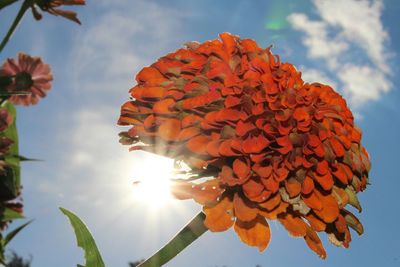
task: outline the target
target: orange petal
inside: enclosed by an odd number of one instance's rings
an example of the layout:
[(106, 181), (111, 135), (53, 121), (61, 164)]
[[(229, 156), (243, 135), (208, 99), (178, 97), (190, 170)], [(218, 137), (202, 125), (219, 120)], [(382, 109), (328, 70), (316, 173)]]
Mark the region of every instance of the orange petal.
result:
[(138, 83), (145, 82), (145, 81), (157, 78), (163, 78), (163, 75), (156, 69), (152, 67), (145, 67), (137, 74), (136, 79), (136, 80)]
[(265, 167), (258, 164), (254, 164), (252, 168), (254, 172), (261, 177), (263, 177), (267, 178), (272, 174), (272, 170), (273, 170), (271, 165), (265, 166)]
[(165, 140), (169, 141), (173, 141), (177, 139), (179, 135), (181, 128), (181, 124), (180, 120), (176, 119), (167, 119), (166, 121), (161, 124), (158, 130), (158, 135)]
[(199, 124), (203, 119), (199, 116), (192, 114), (190, 114), (186, 116), (182, 119), (182, 128), (184, 128)]
[(182, 108), (187, 109), (192, 109), (205, 106), (221, 99), (221, 94), (217, 91), (212, 91), (201, 95), (197, 96), (183, 100), (182, 104)]
[(260, 210), (259, 213), (261, 215), (268, 219), (272, 220), (276, 220), (278, 216), (279, 215), (286, 212), (287, 208), (289, 205), (288, 203), (281, 201), (279, 205), (274, 209), (271, 211), (266, 211)]
[(296, 108), (293, 114), (293, 118), (294, 118), (298, 121), (308, 120), (309, 118), (309, 114), (305, 108)]
[(309, 212), (305, 217), (309, 223), (313, 230), (320, 232), (320, 231), (324, 231), (326, 228), (326, 223), (313, 214), (313, 212)]
[(336, 156), (340, 157), (344, 156), (344, 153), (345, 151), (343, 146), (336, 138), (332, 137), (329, 139), (331, 146), (331, 147), (336, 155)]
[(252, 179), (250, 179), (246, 181), (242, 186), (243, 191), (246, 196), (247, 197), (251, 200), (257, 198), (264, 190), (264, 186), (260, 183)]
[(136, 90), (132, 90), (132, 96), (135, 98), (140, 100), (145, 99), (159, 99), (165, 96), (166, 94), (167, 89), (166, 89), (162, 87), (138, 87), (134, 89)]
[(234, 109), (223, 109), (218, 112), (216, 119), (217, 122), (234, 121), (238, 121), (242, 114), (242, 112)]
[(345, 220), (343, 216), (339, 214), (338, 218), (337, 219), (334, 224), (335, 224), (335, 228), (337, 229), (339, 233), (345, 233), (348, 228)]
[(342, 184), (347, 185), (348, 183), (348, 178), (344, 169), (342, 165), (342, 164), (338, 163), (336, 168), (337, 168), (334, 172), (333, 170), (333, 174)]
[(257, 128), (255, 126), (253, 123), (249, 122), (244, 122), (240, 120), (239, 120), (236, 126), (236, 132), (238, 136), (243, 136), (245, 135), (249, 132)]
[(316, 210), (322, 210), (323, 206), (321, 201), (317, 195), (315, 194), (316, 190), (312, 190), (314, 191), (310, 194), (308, 195), (302, 195), (302, 198), (306, 205), (315, 211)]
[(317, 190), (314, 191), (320, 200), (322, 204), (322, 209), (320, 210), (314, 210), (314, 211), (317, 215), (319, 217), (325, 221), (326, 223), (330, 223), (334, 221), (335, 221), (339, 214), (339, 208), (338, 203), (337, 203), (335, 198), (331, 195), (327, 195), (325, 196)]
[(236, 176), (240, 179), (246, 179), (248, 176), (250, 172), (250, 168), (248, 164), (244, 160), (240, 159), (235, 159), (233, 163), (233, 170)]
[(309, 247), (312, 250), (320, 257), (323, 259), (327, 258), (326, 257), (326, 252), (320, 239), (318, 236), (319, 235), (308, 226), (307, 227), (307, 231), (305, 236), (304, 237), (306, 243)]
[(273, 193), (277, 192), (279, 189), (279, 184), (276, 180), (271, 177), (267, 178), (261, 178), (261, 181), (267, 190), (271, 191)]
[(171, 113), (171, 106), (172, 108), (176, 101), (171, 98), (167, 98), (159, 101), (155, 103), (153, 107), (153, 111), (156, 113), (162, 114), (166, 114)]
[(211, 138), (207, 136), (201, 135), (190, 139), (186, 145), (188, 149), (194, 153), (202, 155), (207, 155), (206, 149), (208, 142), (212, 141), (211, 140)]
[(254, 40), (250, 39), (243, 39), (242, 41), (241, 39), (240, 45), (243, 47), (244, 51), (249, 52), (257, 52), (261, 50), (258, 46), (256, 42)]
[(302, 187), (301, 183), (299, 182), (294, 178), (289, 178), (289, 179), (285, 181), (285, 187), (288, 193), (290, 198), (293, 198), (299, 195), (301, 191), (301, 187)]
[(210, 231), (214, 232), (218, 232), (225, 231), (232, 226), (234, 222), (232, 214), (233, 214), (233, 206), (232, 202), (229, 197), (225, 197), (219, 201), (215, 206), (210, 207), (204, 206), (202, 211), (205, 213), (206, 217), (204, 224)]
[(330, 170), (329, 167), (328, 162), (325, 160), (323, 160), (317, 163), (317, 170), (316, 168), (317, 173), (321, 175), (325, 175)]
[(186, 128), (182, 129), (178, 136), (178, 140), (181, 141), (185, 141), (190, 139), (200, 134), (200, 132), (199, 128), (195, 127), (188, 127), (190, 128)]
[(285, 180), (289, 173), (289, 170), (287, 168), (283, 167), (281, 168), (277, 168), (279, 169), (274, 170), (274, 178), (277, 182), (281, 182), (281, 181)]
[(200, 204), (204, 205), (208, 205), (211, 203), (215, 202), (222, 192), (222, 190), (219, 186), (219, 182), (215, 179), (208, 181), (192, 186), (194, 187), (192, 189), (193, 199)]
[(251, 137), (247, 139), (244, 140), (242, 144), (242, 148), (245, 153), (259, 153), (264, 149), (270, 144), (270, 142), (267, 138), (262, 135), (260, 135), (256, 137)]
[(235, 217), (244, 222), (252, 221), (252, 220), (256, 218), (257, 214), (257, 209), (252, 207), (249, 207), (245, 202), (242, 197), (240, 197), (238, 193), (236, 193), (233, 200), (234, 211)]
[(266, 201), (262, 203), (258, 203), (259, 206), (266, 209), (270, 211), (277, 207), (280, 203), (281, 202), (281, 198), (280, 194), (276, 194)]
[(230, 139), (222, 142), (219, 148), (219, 154), (223, 156), (236, 156), (240, 155), (239, 151), (235, 151), (233, 147), (232, 146), (232, 140)]
[(287, 154), (291, 151), (293, 150), (293, 146), (291, 141), (290, 140), (288, 136), (285, 136), (281, 137), (276, 139), (276, 140), (279, 145), (283, 147), (276, 150), (278, 151), (282, 154)]
[(206, 149), (208, 154), (214, 157), (218, 157), (220, 156), (219, 151), (219, 149), (221, 142), (220, 140), (213, 140), (207, 144)]
[(225, 107), (228, 108), (236, 106), (240, 104), (241, 102), (241, 98), (229, 95), (229, 96), (226, 97), (224, 101)]
[(229, 33), (224, 32), (224, 33), (219, 34), (220, 37), (223, 43), (223, 45), (228, 54), (230, 55), (234, 54), (234, 53), (237, 48), (237, 38)]
[(240, 179), (234, 176), (233, 174), (233, 170), (229, 167), (225, 165), (222, 168), (220, 173), (219, 174), (219, 178), (221, 182), (230, 186), (240, 185), (246, 182), (248, 178), (242, 179)]
[(250, 246), (254, 246), (258, 247), (259, 251), (262, 252), (267, 247), (270, 240), (270, 229), (266, 219), (260, 216), (257, 216), (256, 219), (250, 222), (244, 222), (237, 220), (234, 227), (235, 231), (238, 235), (242, 242)]
[(155, 126), (155, 119), (154, 115), (151, 115), (149, 116), (144, 120), (143, 125), (144, 126), (146, 130), (148, 130), (153, 127)]
[(331, 172), (328, 172), (324, 175), (319, 175), (318, 173), (314, 172), (315, 173), (312, 173), (313, 178), (317, 181), (319, 185), (321, 185), (322, 188), (327, 191), (331, 190), (334, 183), (332, 176), (330, 173)]
[(314, 188), (314, 183), (312, 179), (312, 178), (307, 175), (304, 180), (302, 184), (302, 194), (305, 194), (306, 195), (312, 192)]
[(286, 229), (292, 237), (302, 237), (306, 235), (307, 228), (307, 224), (299, 217), (294, 216), (290, 213), (286, 213), (278, 216), (278, 219)]

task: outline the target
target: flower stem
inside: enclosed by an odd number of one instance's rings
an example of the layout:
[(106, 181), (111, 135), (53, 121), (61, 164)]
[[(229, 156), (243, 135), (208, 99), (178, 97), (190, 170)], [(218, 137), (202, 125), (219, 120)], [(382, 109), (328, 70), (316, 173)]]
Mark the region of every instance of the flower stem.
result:
[(12, 4), (17, 1), (19, 0), (2, 0), (0, 3), (0, 10), (7, 6)]
[(31, 4), (31, 0), (25, 0), (21, 6), (21, 7), (18, 13), (11, 26), (6, 35), (2, 41), (0, 45), (0, 52), (1, 52), (7, 43), (18, 25), (26, 11), (30, 6)]
[(204, 233), (208, 230), (204, 225), (205, 214), (202, 212), (200, 212), (170, 241), (162, 248), (152, 256), (138, 266), (139, 267), (158, 267), (164, 265), (178, 254)]

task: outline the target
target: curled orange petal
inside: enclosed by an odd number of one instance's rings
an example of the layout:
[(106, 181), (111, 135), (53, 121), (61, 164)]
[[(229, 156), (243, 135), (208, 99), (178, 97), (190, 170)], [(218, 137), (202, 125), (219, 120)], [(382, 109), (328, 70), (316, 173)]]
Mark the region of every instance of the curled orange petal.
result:
[(252, 207), (249, 207), (241, 196), (237, 193), (234, 195), (233, 204), (235, 217), (236, 217), (241, 221), (245, 222), (252, 221), (256, 217), (258, 213), (256, 208)]
[(266, 219), (258, 215), (253, 221), (249, 222), (244, 222), (237, 220), (234, 226), (235, 231), (243, 242), (250, 246), (254, 246), (258, 247), (259, 251), (261, 252), (266, 249), (269, 243), (271, 234), (270, 233), (270, 229)]
[(211, 207), (204, 206), (203, 211), (206, 216), (204, 223), (207, 228), (211, 231), (216, 232), (226, 231), (228, 229), (232, 226), (234, 222), (233, 215), (233, 206), (232, 202), (228, 197), (224, 197), (215, 205)]

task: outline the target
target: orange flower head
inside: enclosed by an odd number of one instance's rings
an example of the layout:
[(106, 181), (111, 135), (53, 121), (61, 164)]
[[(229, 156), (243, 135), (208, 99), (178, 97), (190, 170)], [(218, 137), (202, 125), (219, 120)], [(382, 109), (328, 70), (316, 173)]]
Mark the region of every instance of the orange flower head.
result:
[(81, 24), (81, 23), (77, 17), (76, 13), (72, 11), (58, 9), (58, 7), (65, 5), (85, 5), (85, 0), (34, 0), (36, 1), (32, 1), (31, 9), (34, 17), (36, 20), (41, 20), (42, 16), (38, 11), (36, 8), (37, 5), (41, 10), (49, 13), (56, 16), (61, 16), (65, 18), (75, 22), (79, 24)]
[(36, 104), (39, 100), (47, 95), (47, 93), (51, 88), (51, 82), (53, 79), (49, 65), (42, 62), (41, 58), (37, 57), (32, 57), (23, 53), (18, 53), (18, 59), (7, 59), (5, 63), (2, 66), (0, 70), (1, 75), (11, 77), (13, 81), (7, 86), (7, 90), (11, 93), (22, 93), (20, 94), (12, 95), (9, 100), (12, 104), (32, 105)]
[(262, 49), (252, 39), (241, 39), (228, 33), (222, 33), (218, 39), (203, 43), (191, 42), (186, 47), (164, 56), (148, 67), (143, 68), (136, 76), (137, 85), (129, 91), (133, 99), (122, 106), (118, 124), (132, 126), (128, 131), (121, 134), (123, 143), (135, 145), (131, 149), (148, 151), (172, 157), (178, 162), (185, 162), (191, 169), (191, 178), (176, 180), (172, 189), (175, 196), (180, 199), (191, 198), (202, 205), (206, 216), (205, 223), (209, 230), (217, 232), (233, 228), (244, 243), (264, 251), (270, 240), (269, 220), (277, 220), (285, 227), (291, 236), (304, 238), (307, 245), (323, 259), (327, 254), (316, 232), (326, 232), (332, 244), (348, 247), (351, 239), (349, 226), (359, 234), (363, 233), (363, 227), (357, 218), (347, 209), (349, 205), (361, 210), (356, 194), (367, 186), (370, 163), (368, 153), (361, 144), (361, 130), (354, 125), (353, 116), (344, 99), (329, 86), (318, 83), (309, 84), (302, 81), (301, 75), (292, 64), (280, 62), (279, 58), (271, 53), (270, 48)]

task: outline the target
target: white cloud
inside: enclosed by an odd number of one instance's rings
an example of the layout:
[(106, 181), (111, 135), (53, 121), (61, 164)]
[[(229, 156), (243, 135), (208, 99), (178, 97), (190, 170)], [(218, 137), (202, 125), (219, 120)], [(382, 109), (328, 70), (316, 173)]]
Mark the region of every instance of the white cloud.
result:
[(300, 69), (302, 73), (302, 79), (306, 82), (310, 83), (317, 82), (331, 86), (333, 88), (337, 88), (337, 84), (331, 79), (330, 79), (326, 73), (317, 69), (308, 68), (304, 66), (300, 66)]
[(343, 67), (343, 69), (339, 72), (338, 76), (340, 80), (344, 86), (344, 93), (350, 96), (351, 102), (356, 103), (365, 103), (371, 100), (378, 100), (381, 94), (389, 91), (391, 87), (391, 83), (386, 78), (383, 73), (376, 70), (368, 66), (360, 66), (348, 64)]
[(325, 22), (321, 21), (313, 21), (309, 20), (305, 14), (293, 13), (288, 17), (288, 21), (292, 24), (294, 29), (304, 31), (307, 35), (303, 38), (303, 42), (308, 48), (308, 54), (310, 58), (317, 59), (321, 58), (327, 61), (327, 62), (332, 68), (337, 66), (337, 57), (348, 48), (348, 44), (340, 40), (333, 40), (328, 34), (328, 26)]
[(386, 56), (384, 43), (388, 38), (388, 34), (385, 30), (380, 19), (382, 11), (383, 5), (381, 1), (374, 1), (370, 3), (369, 1), (354, 1), (342, 0), (328, 1), (316, 0), (314, 2), (320, 15), (325, 22), (332, 26), (340, 27), (341, 31), (340, 34), (350, 42), (356, 42), (361, 48), (365, 50), (373, 62), (384, 72), (388, 72), (389, 68), (385, 62)]
[(382, 1), (354, 0), (340, 0), (334, 1), (312, 0), (320, 19), (312, 21), (307, 15), (300, 13), (294, 13), (288, 16), (288, 20), (294, 29), (303, 32), (305, 35), (302, 40), (308, 51), (308, 57), (312, 59), (322, 59), (330, 76), (327, 76), (323, 70), (317, 70), (305, 66), (303, 76), (307, 79), (319, 79), (332, 82), (336, 81), (342, 89), (341, 91), (350, 98), (350, 104), (357, 107), (371, 100), (378, 100), (383, 93), (390, 91), (392, 84), (389, 78), (391, 74), (390, 67), (387, 62), (390, 53), (385, 46), (389, 37), (383, 26), (381, 19), (383, 6)]
[(149, 1), (112, 1), (113, 8), (109, 8), (111, 1), (104, 1), (99, 3), (107, 11), (103, 14), (96, 14), (95, 22), (85, 27), (81, 34), (76, 39), (76, 43), (71, 56), (73, 67), (71, 80), (77, 82), (76, 88), (80, 90), (113, 90), (119, 85), (127, 85), (123, 81), (133, 81), (134, 74), (144, 66), (156, 60), (153, 55), (163, 55), (170, 46), (175, 47), (176, 38), (183, 31), (181, 22), (183, 14), (175, 10), (166, 8)]

